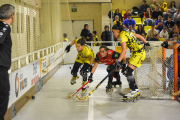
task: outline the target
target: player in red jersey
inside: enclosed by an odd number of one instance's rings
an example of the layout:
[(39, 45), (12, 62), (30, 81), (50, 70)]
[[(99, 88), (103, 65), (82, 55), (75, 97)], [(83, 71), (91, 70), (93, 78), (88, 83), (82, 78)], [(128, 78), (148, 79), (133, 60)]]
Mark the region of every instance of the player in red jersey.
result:
[[(108, 48), (105, 46), (101, 46), (98, 53), (96, 54), (95, 63), (91, 71), (91, 73), (88, 79), (89, 81), (90, 79), (92, 83), (92, 80), (93, 82), (92, 77), (97, 67), (99, 62), (100, 62), (108, 66), (107, 69), (107, 71), (108, 73), (112, 71), (115, 67), (115, 63), (116, 59), (118, 59), (120, 57), (120, 53), (117, 52)], [(113, 85), (119, 85), (121, 88), (122, 81), (121, 83), (120, 76), (119, 72), (120, 68), (116, 69), (109, 77), (108, 84), (106, 87), (106, 92), (109, 92), (114, 89), (112, 89), (113, 82), (112, 84), (113, 77), (116, 78), (117, 81), (113, 83), (115, 84)], [(122, 69), (124, 70), (126, 67), (126, 58), (124, 58), (123, 61), (123, 65)]]

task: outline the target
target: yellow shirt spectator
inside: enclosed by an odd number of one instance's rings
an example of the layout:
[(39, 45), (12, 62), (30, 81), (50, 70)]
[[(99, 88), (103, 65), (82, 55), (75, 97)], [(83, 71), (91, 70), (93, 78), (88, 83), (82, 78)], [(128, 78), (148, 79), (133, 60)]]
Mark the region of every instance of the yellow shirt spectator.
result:
[(66, 38), (62, 38), (61, 42), (68, 42), (70, 41)]

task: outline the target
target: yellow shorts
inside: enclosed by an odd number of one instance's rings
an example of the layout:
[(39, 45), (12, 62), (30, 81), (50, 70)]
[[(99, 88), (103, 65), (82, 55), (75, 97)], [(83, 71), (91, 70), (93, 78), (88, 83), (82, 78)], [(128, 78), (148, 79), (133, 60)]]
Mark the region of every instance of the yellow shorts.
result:
[(145, 59), (146, 55), (145, 51), (143, 48), (142, 52), (138, 53), (138, 52), (133, 53), (130, 58), (129, 61), (130, 64), (136, 67), (140, 67), (142, 63)]
[(79, 52), (75, 61), (83, 64), (86, 63), (90, 64), (90, 58), (83, 58), (80, 54), (79, 56)]

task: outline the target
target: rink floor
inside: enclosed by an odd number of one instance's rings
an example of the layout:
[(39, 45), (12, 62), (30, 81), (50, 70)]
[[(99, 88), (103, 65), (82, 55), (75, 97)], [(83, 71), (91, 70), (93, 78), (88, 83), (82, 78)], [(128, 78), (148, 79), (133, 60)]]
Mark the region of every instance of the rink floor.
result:
[[(70, 83), (71, 76), (69, 67), (72, 67), (72, 65), (63, 65), (54, 75), (43, 87), (42, 90), (35, 95), (36, 98), (34, 100), (30, 100), (17, 114), (12, 120), (176, 120), (180, 119), (180, 105), (177, 101), (173, 100), (145, 100), (141, 99), (135, 103), (131, 102), (127, 103), (123, 101), (121, 96), (118, 93), (119, 90), (116, 87), (113, 92), (114, 93), (108, 94), (104, 91), (107, 84), (107, 79), (90, 97), (90, 98), (85, 101), (79, 101), (74, 97), (68, 100), (68, 94), (69, 92), (73, 93), (80, 87), (82, 79), (81, 77), (78, 79), (76, 84), (72, 86)], [(86, 93), (82, 93), (81, 91), (77, 94), (79, 97), (83, 97), (87, 95), (107, 74), (105, 65), (99, 65), (93, 77), (95, 82), (89, 84), (89, 88)], [(126, 78), (121, 74), (121, 78), (123, 85), (122, 89), (129, 87)]]

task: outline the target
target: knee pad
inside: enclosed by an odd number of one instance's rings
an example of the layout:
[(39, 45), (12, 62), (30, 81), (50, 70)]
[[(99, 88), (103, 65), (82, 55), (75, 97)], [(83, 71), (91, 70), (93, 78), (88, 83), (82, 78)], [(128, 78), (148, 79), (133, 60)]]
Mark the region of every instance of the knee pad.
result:
[(135, 80), (134, 75), (130, 75), (128, 76), (127, 77), (127, 81), (130, 82), (134, 82)]
[(71, 71), (71, 76), (72, 74), (75, 78), (77, 76), (77, 72), (76, 72), (72, 70)]
[(112, 71), (115, 67), (116, 66), (112, 64), (108, 66), (106, 70), (107, 70), (108, 73)]
[(126, 67), (126, 68), (123, 74), (127, 77), (127, 76), (131, 76), (134, 70), (129, 67)]
[(83, 78), (83, 81), (86, 81), (87, 79), (87, 72), (86, 72), (82, 70), (81, 69), (80, 74)]
[(114, 74), (114, 78), (120, 78), (120, 76), (119, 71), (115, 71)]

